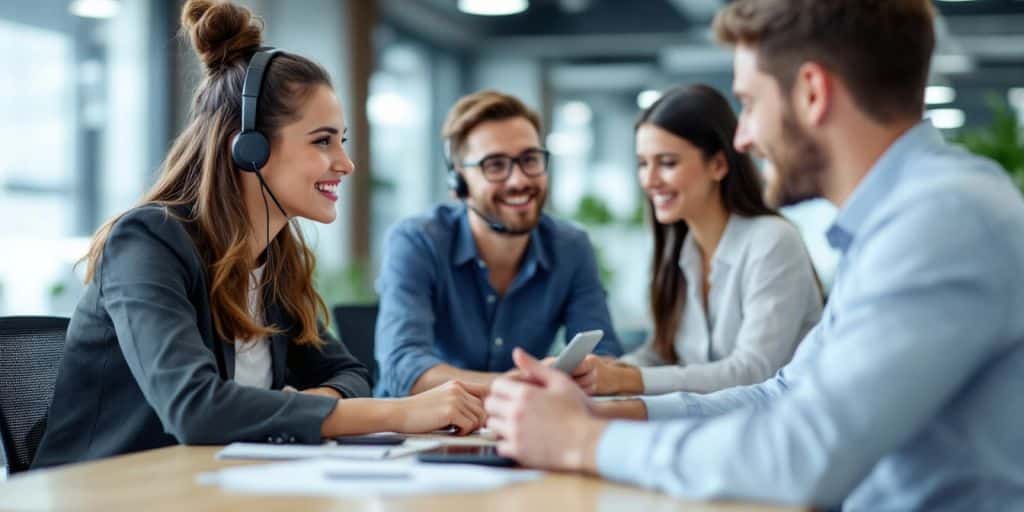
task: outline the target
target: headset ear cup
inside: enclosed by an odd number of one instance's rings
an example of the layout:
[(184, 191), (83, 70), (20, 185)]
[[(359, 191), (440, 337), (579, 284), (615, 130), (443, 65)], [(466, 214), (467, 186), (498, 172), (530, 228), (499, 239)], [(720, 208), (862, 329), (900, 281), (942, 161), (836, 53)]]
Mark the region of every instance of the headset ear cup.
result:
[(244, 171), (254, 172), (259, 170), (265, 165), (269, 158), (270, 152), (270, 146), (268, 141), (264, 135), (260, 132), (254, 130), (241, 132), (235, 136), (232, 142), (232, 158), (236, 166)]
[(469, 196), (468, 185), (462, 175), (459, 172), (452, 170), (449, 175), (449, 186), (458, 199), (464, 199)]

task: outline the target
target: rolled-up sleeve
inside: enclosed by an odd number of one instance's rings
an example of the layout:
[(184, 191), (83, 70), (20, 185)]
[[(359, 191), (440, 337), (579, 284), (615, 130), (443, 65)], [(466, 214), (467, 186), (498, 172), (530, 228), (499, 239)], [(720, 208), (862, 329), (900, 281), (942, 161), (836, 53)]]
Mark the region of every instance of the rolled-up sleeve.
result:
[(389, 232), (377, 286), (379, 298), (379, 312), (376, 325), (375, 352), (379, 367), (381, 381), (378, 394), (398, 397), (407, 396), (420, 376), (429, 369), (443, 362), (435, 352), (434, 341), (435, 314), (432, 305), (437, 274), (432, 251), (427, 242), (404, 223), (399, 223)]

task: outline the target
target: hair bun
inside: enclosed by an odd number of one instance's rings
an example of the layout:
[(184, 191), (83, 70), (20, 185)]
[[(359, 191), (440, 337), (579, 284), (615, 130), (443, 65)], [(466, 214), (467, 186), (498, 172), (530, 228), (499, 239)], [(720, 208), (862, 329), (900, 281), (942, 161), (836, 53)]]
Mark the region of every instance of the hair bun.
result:
[(247, 59), (253, 48), (261, 44), (263, 27), (260, 19), (253, 16), (249, 9), (229, 2), (216, 0), (188, 0), (184, 5), (181, 18), (182, 29), (188, 33), (196, 53), (209, 71), (215, 71), (238, 61)]

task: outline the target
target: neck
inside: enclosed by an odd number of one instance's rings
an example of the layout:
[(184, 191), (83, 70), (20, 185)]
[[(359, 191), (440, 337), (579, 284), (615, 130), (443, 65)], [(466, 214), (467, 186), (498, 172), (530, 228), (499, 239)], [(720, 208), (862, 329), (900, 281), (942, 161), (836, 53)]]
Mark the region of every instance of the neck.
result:
[[(918, 121), (910, 119), (889, 123), (884, 125), (867, 119), (860, 119), (851, 123), (838, 134), (837, 143), (830, 144), (831, 167), (823, 174), (822, 190), (824, 197), (840, 209), (882, 156), (895, 141), (916, 125)], [(848, 144), (849, 140), (856, 140), (858, 144)]]
[(510, 235), (495, 233), (485, 220), (472, 212), (468, 212), (471, 231), (481, 258), (491, 270), (507, 270), (517, 268), (524, 254), (529, 241), (529, 234)]
[(722, 238), (730, 217), (730, 214), (720, 202), (716, 202), (715, 206), (704, 210), (701, 215), (685, 219), (690, 230), (700, 250), (705, 263), (712, 259)]

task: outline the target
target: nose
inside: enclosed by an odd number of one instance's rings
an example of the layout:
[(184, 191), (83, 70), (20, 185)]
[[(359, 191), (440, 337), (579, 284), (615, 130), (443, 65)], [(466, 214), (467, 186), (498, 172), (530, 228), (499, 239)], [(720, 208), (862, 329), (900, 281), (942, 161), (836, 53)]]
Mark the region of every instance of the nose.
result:
[(658, 173), (653, 170), (651, 165), (647, 165), (638, 172), (638, 179), (640, 184), (643, 189), (650, 189), (656, 186), (659, 178)]
[(749, 122), (745, 115), (741, 115), (737, 127), (734, 138), (734, 148), (741, 153), (748, 152), (753, 148), (753, 139), (751, 135), (751, 131), (749, 126)]
[(515, 188), (523, 186), (531, 182), (531, 178), (525, 174), (519, 162), (513, 161), (511, 164), (510, 174), (505, 183), (505, 186), (509, 188)]
[(348, 155), (344, 148), (340, 148), (339, 152), (332, 161), (331, 170), (334, 172), (347, 175), (355, 171), (355, 165)]

